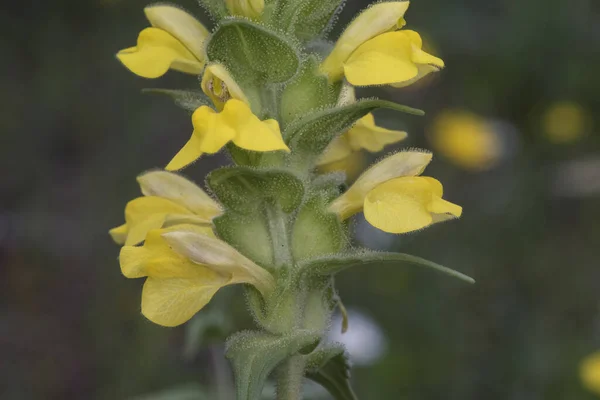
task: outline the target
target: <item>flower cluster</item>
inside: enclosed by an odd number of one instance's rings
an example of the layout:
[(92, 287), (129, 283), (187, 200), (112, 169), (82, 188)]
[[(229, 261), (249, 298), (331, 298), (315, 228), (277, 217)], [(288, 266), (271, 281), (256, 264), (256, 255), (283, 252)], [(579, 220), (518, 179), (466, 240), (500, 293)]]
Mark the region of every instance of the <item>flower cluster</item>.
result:
[[(250, 368), (242, 349), (263, 348), (266, 357), (277, 357), (267, 370), (289, 358), (301, 361), (300, 373), (319, 374), (316, 352), (328, 352), (324, 362), (338, 353), (321, 345), (310, 356), (297, 353), (309, 343), (319, 343), (329, 325), (330, 316), (339, 301), (332, 281), (334, 274), (351, 265), (378, 262), (405, 262), (428, 266), (468, 280), (460, 274), (433, 263), (404, 254), (370, 252), (349, 246), (346, 219), (362, 211), (368, 223), (386, 232), (401, 234), (416, 231), (461, 215), (461, 207), (444, 199), (441, 182), (421, 175), (433, 157), (428, 151), (408, 150), (389, 155), (368, 169), (345, 191), (340, 191), (345, 179), (338, 174), (323, 174), (321, 167), (350, 158), (357, 151), (377, 152), (406, 138), (407, 133), (377, 126), (372, 111), (383, 107), (418, 115), (421, 111), (378, 99), (357, 100), (354, 87), (377, 85), (406, 86), (445, 66), (442, 60), (423, 51), (421, 38), (416, 31), (404, 29), (408, 1), (378, 2), (360, 13), (332, 46), (316, 52), (308, 50), (315, 39), (323, 37), (343, 2), (339, 0), (204, 0), (204, 4), (218, 24), (212, 33), (190, 14), (177, 7), (163, 4), (146, 7), (145, 14), (151, 26), (138, 34), (137, 45), (118, 52), (117, 57), (131, 72), (145, 78), (158, 78), (171, 69), (200, 77), (200, 90), (161, 91), (172, 96), (177, 103), (192, 112), (192, 136), (162, 170), (147, 172), (138, 177), (143, 196), (129, 202), (125, 209), (125, 224), (109, 231), (116, 243), (123, 245), (119, 258), (122, 272), (127, 278), (146, 278), (142, 296), (142, 313), (150, 320), (165, 327), (183, 324), (202, 308), (220, 288), (232, 284), (246, 284), (249, 308), (261, 330), (255, 334), (231, 338), (228, 355), (239, 368)], [(215, 170), (206, 179), (211, 195), (177, 173), (205, 155), (227, 150), (235, 165)], [(249, 388), (238, 382), (238, 395)], [(277, 335), (285, 335), (284, 346)]]

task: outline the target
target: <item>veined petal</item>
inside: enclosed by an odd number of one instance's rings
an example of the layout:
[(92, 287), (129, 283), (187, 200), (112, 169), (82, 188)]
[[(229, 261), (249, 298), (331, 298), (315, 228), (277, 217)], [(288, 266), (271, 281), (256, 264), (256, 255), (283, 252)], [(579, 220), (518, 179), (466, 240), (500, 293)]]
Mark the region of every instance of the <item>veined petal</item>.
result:
[(264, 295), (270, 293), (274, 287), (274, 279), (270, 273), (244, 256), (224, 241), (199, 234), (190, 232), (177, 232), (166, 233), (162, 235), (171, 246), (173, 250), (195, 262), (203, 264), (217, 272), (224, 274), (231, 274), (232, 278), (230, 283), (249, 283), (255, 286)]
[(221, 206), (206, 193), (197, 185), (189, 180), (177, 174), (165, 171), (151, 171), (138, 176), (137, 180), (140, 185), (142, 192), (145, 196), (155, 196), (168, 199), (182, 205), (193, 212), (198, 217), (205, 219), (205, 222), (210, 222), (214, 216), (220, 215), (222, 211)]
[(128, 234), (125, 243), (127, 245), (134, 245), (143, 241), (150, 230), (160, 228), (163, 224), (167, 215), (172, 214), (191, 214), (190, 210), (170, 200), (159, 197), (150, 196), (137, 198), (129, 202), (125, 209), (125, 219), (128, 226)]
[(363, 173), (347, 191), (330, 205), (330, 211), (337, 213), (343, 220), (362, 210), (364, 200), (368, 193), (377, 186), (389, 180), (400, 177), (407, 176), (416, 176), (421, 174), (432, 158), (432, 154), (422, 151), (408, 151), (397, 153), (384, 159), (373, 166)]
[(389, 130), (376, 125), (372, 114), (368, 114), (358, 121), (346, 134), (349, 144), (353, 150), (365, 149), (371, 152), (377, 152), (382, 151), (385, 145), (396, 143), (403, 140), (407, 137), (407, 133), (402, 131)]
[(409, 6), (409, 1), (394, 1), (392, 2), (383, 2), (371, 6), (358, 15), (346, 29), (338, 40), (335, 47), (321, 66), (321, 71), (329, 75), (330, 79), (334, 81), (339, 80), (344, 74), (343, 65), (350, 56), (360, 45), (373, 38), (383, 33), (400, 28), (405, 24), (404, 15)]
[(412, 45), (408, 36), (402, 33), (404, 31), (397, 31), (380, 35), (366, 42), (356, 49), (344, 64), (344, 72), (347, 79), (351, 84), (358, 86), (381, 85), (405, 81), (414, 78), (418, 73), (418, 67), (412, 60)]
[(127, 223), (122, 225), (114, 228), (109, 231), (109, 234), (115, 243), (122, 245), (124, 244), (127, 237), (128, 229)]
[(180, 41), (195, 57), (199, 62), (203, 64), (205, 59), (204, 46), (204, 42), (210, 33), (196, 18), (181, 9), (177, 7), (161, 4), (148, 6), (144, 10), (145, 14), (152, 26), (164, 30)]
[(225, 125), (226, 123), (230, 125), (235, 133), (233, 141), (239, 147), (249, 150), (262, 152), (280, 150), (290, 151), (283, 139), (280, 130), (278, 122), (273, 119), (262, 121), (254, 115), (247, 104), (240, 100), (232, 99), (226, 103), (223, 111), (220, 117)]
[(238, 84), (229, 73), (225, 67), (220, 64), (214, 63), (208, 65), (205, 69), (201, 82), (201, 86), (204, 93), (211, 98), (217, 110), (222, 110), (227, 100), (232, 99), (240, 100), (249, 105), (249, 101)]
[(346, 135), (343, 135), (338, 137), (332, 141), (321, 156), (317, 162), (317, 166), (321, 166), (339, 161), (344, 159), (348, 157), (352, 154), (353, 150), (348, 142), (348, 139)]
[(205, 268), (202, 273), (193, 278), (178, 278), (158, 279), (150, 277), (145, 282), (142, 293), (142, 300), (141, 307), (143, 315), (151, 321), (161, 326), (172, 327), (180, 325), (186, 322), (190, 319), (208, 303), (219, 289), (227, 284), (227, 279)]
[(130, 70), (137, 75), (147, 78), (157, 78), (163, 75), (171, 68), (183, 72), (193, 74), (200, 74), (202, 70), (203, 66), (196, 58), (181, 42), (165, 31), (155, 28), (146, 28), (139, 34), (138, 39), (137, 46), (122, 50), (117, 55), (118, 59)]
[(365, 217), (370, 224), (384, 231), (391, 233), (406, 233), (424, 228), (436, 222), (440, 222), (446, 218), (433, 218), (436, 214), (459, 217), (462, 211), (461, 207), (442, 199), (439, 195), (442, 191), (440, 182), (430, 177), (402, 177), (387, 181), (370, 191), (364, 202), (364, 211)]

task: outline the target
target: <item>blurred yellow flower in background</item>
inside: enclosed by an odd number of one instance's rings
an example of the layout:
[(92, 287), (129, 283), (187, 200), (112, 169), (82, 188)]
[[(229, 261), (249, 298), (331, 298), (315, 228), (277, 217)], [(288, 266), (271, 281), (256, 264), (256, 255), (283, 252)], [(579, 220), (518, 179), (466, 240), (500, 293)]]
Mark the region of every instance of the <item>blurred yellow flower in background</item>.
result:
[(589, 116), (586, 110), (582, 106), (577, 103), (569, 101), (561, 101), (553, 104), (547, 108), (542, 118), (542, 129), (547, 139), (551, 142), (557, 144), (565, 144), (575, 142), (585, 135), (589, 122)]
[(587, 357), (581, 362), (580, 369), (580, 377), (583, 384), (587, 389), (599, 395), (600, 395), (600, 351), (592, 354)]
[(434, 148), (447, 159), (459, 167), (469, 170), (478, 171), (486, 170), (497, 164), (504, 152), (500, 137), (488, 120), (469, 111), (463, 110), (446, 110), (439, 114), (434, 120), (430, 134), (430, 140)]

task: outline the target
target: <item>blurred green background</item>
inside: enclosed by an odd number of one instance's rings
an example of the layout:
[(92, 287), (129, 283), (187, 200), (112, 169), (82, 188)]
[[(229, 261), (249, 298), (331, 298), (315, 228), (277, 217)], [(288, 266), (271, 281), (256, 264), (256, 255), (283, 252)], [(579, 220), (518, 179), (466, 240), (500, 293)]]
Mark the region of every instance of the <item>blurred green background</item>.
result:
[[(428, 111), (423, 119), (383, 113), (376, 116), (385, 127), (406, 129), (411, 134), (404, 146), (432, 149), (433, 124), (437, 115), (447, 109), (466, 110), (487, 121), (500, 145), (495, 165), (476, 170), (462, 167), (441, 151), (426, 172), (444, 182), (446, 198), (465, 207), (462, 219), (400, 237), (384, 234), (359, 221), (354, 225), (358, 240), (375, 248), (402, 251), (428, 258), (473, 276), (478, 282), (473, 287), (421, 270), (391, 267), (356, 269), (340, 277), (337, 284), (347, 306), (365, 314), (378, 325), (382, 337), (361, 337), (362, 342), (385, 339), (384, 354), (354, 368), (353, 382), (361, 399), (594, 399), (579, 383), (578, 370), (580, 359), (600, 348), (600, 125), (600, 3), (596, 0), (454, 0), (414, 0), (407, 15), (408, 27), (421, 32), (428, 48), (445, 60), (447, 68), (421, 84), (401, 90), (373, 89), (360, 94), (386, 97)], [(158, 81), (147, 81), (128, 72), (113, 56), (120, 49), (134, 45), (137, 33), (147, 25), (141, 10), (147, 3), (140, 0), (49, 1), (4, 3), (0, 11), (1, 94), (0, 121), (0, 399), (123, 399), (195, 381), (205, 385), (222, 378), (219, 345), (214, 340), (196, 354), (185, 353), (185, 328), (167, 329), (151, 324), (140, 315), (140, 282), (122, 278), (117, 261), (118, 247), (111, 242), (107, 230), (121, 223), (124, 204), (139, 193), (134, 176), (145, 170), (165, 165), (187, 139), (192, 129), (187, 115), (164, 99), (140, 94), (144, 87), (184, 88), (197, 86), (195, 78), (172, 72)], [(570, 102), (578, 132), (555, 141), (543, 122), (556, 102)], [(197, 163), (185, 173), (201, 182), (206, 171), (229, 161), (220, 154)], [(235, 288), (226, 290), (220, 302), (233, 298), (229, 312), (244, 315), (244, 302)], [(349, 0), (332, 37), (367, 1)], [(182, 0), (178, 3), (202, 18), (202, 11), (193, 0)], [(208, 312), (217, 312), (219, 301)]]

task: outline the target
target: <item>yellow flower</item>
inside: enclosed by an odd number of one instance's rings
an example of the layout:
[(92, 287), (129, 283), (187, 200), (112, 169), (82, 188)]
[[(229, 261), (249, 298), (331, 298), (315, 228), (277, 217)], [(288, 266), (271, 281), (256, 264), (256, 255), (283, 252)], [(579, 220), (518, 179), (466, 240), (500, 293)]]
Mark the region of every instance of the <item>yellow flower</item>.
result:
[(247, 104), (237, 99), (230, 99), (225, 104), (222, 112), (217, 113), (208, 106), (202, 106), (195, 111), (192, 117), (194, 130), (190, 139), (166, 167), (167, 170), (178, 170), (197, 160), (204, 153), (216, 153), (230, 141), (241, 148), (249, 150), (262, 152), (280, 150), (290, 151), (283, 140), (278, 122), (273, 119), (262, 121), (254, 115)]
[(129, 202), (125, 209), (125, 224), (115, 228), (109, 232), (115, 242), (119, 244), (134, 245), (143, 241), (150, 230), (184, 223), (189, 224), (210, 225), (213, 218), (221, 214), (221, 207), (200, 188), (192, 182), (176, 174), (164, 171), (153, 171), (140, 175), (137, 180), (144, 195)]
[(460, 216), (462, 212), (461, 207), (442, 199), (443, 191), (441, 183), (433, 178), (419, 176), (431, 160), (431, 154), (417, 151), (409, 151), (396, 154), (386, 158), (363, 173), (348, 190), (331, 204), (330, 211), (338, 214), (341, 219), (345, 219), (364, 209), (365, 219), (372, 225), (384, 231), (392, 233), (406, 233), (424, 228), (432, 224)]
[(170, 327), (179, 325), (187, 321), (208, 303), (218, 290), (227, 285), (241, 283), (253, 284), (264, 296), (270, 293), (274, 286), (274, 280), (270, 273), (252, 262), (227, 244), (213, 237), (210, 228), (193, 225), (181, 225), (164, 229), (156, 229), (149, 231), (143, 246), (123, 246), (119, 256), (122, 273), (129, 278), (147, 277), (142, 294), (142, 314), (157, 324)]
[(585, 109), (575, 102), (565, 101), (558, 102), (550, 106), (546, 111), (543, 117), (543, 129), (549, 141), (556, 144), (563, 144), (575, 142), (585, 134), (589, 121), (589, 117)]
[(218, 111), (222, 111), (226, 102), (230, 99), (236, 99), (242, 101), (248, 105), (250, 105), (249, 101), (238, 84), (223, 65), (215, 63), (212, 63), (207, 66), (202, 77), (201, 86), (204, 93), (210, 97)]
[(366, 42), (356, 49), (344, 64), (344, 72), (347, 80), (353, 85), (362, 86), (390, 84), (395, 87), (401, 87), (408, 86), (432, 72), (438, 71), (444, 67), (444, 61), (427, 53), (422, 50), (422, 40), (418, 32), (407, 30), (401, 30), (382, 34)]
[(265, 5), (263, 0), (225, 0), (226, 6), (231, 15), (240, 16), (244, 16), (253, 19), (258, 19), (262, 15)]
[(364, 43), (373, 38), (381, 34), (401, 28), (405, 25), (404, 15), (409, 6), (409, 1), (395, 1), (391, 2), (383, 2), (371, 6), (358, 15), (348, 26), (337, 41), (334, 48), (321, 66), (321, 71), (328, 75), (331, 81), (335, 81), (340, 80), (344, 74), (344, 64), (355, 50)]
[(362, 149), (375, 153), (383, 150), (384, 146), (402, 141), (407, 137), (407, 133), (402, 131), (389, 130), (375, 125), (375, 121), (372, 114), (368, 114), (358, 121), (352, 128), (342, 135), (334, 140), (328, 147), (317, 163), (320, 166), (344, 159), (353, 153)]
[(170, 69), (197, 75), (201, 73), (205, 63), (204, 42), (209, 35), (208, 30), (198, 21), (194, 17), (177, 7), (165, 5), (155, 5), (144, 8), (144, 12), (152, 27), (144, 29), (138, 36), (137, 45), (120, 51), (117, 55), (118, 59), (130, 70), (137, 75), (147, 78), (157, 78), (163, 75)]
[(583, 384), (587, 389), (599, 395), (600, 395), (600, 352), (596, 352), (583, 360), (580, 366), (580, 377)]
[(471, 112), (457, 110), (459, 111), (445, 111), (435, 118), (431, 135), (431, 140), (434, 148), (456, 165), (469, 170), (487, 170), (496, 164), (502, 156), (503, 148), (500, 138), (495, 130), (486, 120)]

